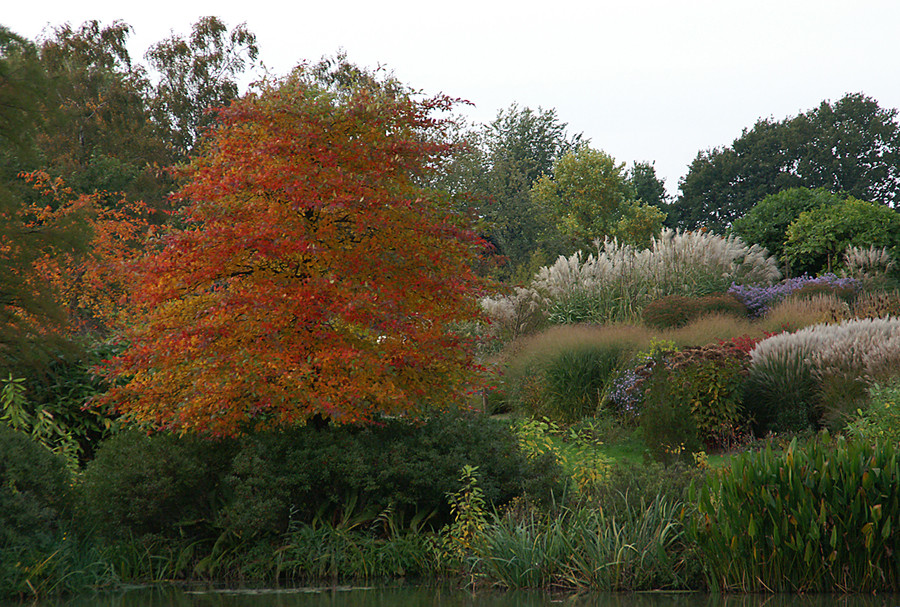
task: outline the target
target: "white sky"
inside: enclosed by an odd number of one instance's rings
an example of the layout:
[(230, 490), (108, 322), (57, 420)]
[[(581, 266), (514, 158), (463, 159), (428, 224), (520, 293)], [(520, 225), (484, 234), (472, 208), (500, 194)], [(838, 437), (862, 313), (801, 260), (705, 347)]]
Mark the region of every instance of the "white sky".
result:
[(386, 65), (402, 81), (415, 88), (467, 99), (477, 104), (471, 119), (487, 121), (515, 101), (521, 106), (554, 108), (572, 132), (583, 132), (596, 147), (629, 164), (634, 160), (655, 161), (657, 172), (672, 193), (698, 151), (729, 144), (760, 117), (786, 118), (854, 91), (877, 99), (882, 108), (900, 108), (900, 0), (557, 0), (553, 2), (473, 0), (440, 3), (427, 0), (264, 0), (211, 2), (59, 0), (29, 2), (2, 0), (0, 23), (32, 40), (47, 26), (96, 18), (107, 24), (118, 18), (132, 25), (131, 56), (142, 60), (145, 49), (173, 32), (186, 35), (199, 16), (217, 15), (230, 27), (243, 22), (257, 35), (261, 59), (273, 74), (282, 75), (303, 59), (313, 61), (345, 48), (351, 61), (365, 66)]

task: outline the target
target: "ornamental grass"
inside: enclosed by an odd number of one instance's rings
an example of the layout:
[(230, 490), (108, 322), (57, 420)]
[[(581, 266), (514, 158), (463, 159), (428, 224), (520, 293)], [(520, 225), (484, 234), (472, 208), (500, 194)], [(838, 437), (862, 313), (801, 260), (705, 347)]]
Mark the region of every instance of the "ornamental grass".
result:
[(667, 229), (651, 241), (650, 247), (642, 250), (610, 240), (596, 243), (597, 250), (589, 253), (580, 251), (569, 257), (560, 256), (554, 264), (540, 269), (528, 289), (532, 294), (516, 293), (510, 296), (483, 300), (482, 305), (496, 323), (521, 315), (510, 311), (522, 308), (531, 309), (531, 302), (539, 302), (544, 316), (549, 322), (555, 324), (637, 322), (646, 304), (668, 295), (699, 296), (725, 291), (734, 283), (770, 284), (780, 278), (776, 262), (762, 247), (746, 245), (735, 236), (724, 237), (709, 233), (695, 232), (682, 233)]

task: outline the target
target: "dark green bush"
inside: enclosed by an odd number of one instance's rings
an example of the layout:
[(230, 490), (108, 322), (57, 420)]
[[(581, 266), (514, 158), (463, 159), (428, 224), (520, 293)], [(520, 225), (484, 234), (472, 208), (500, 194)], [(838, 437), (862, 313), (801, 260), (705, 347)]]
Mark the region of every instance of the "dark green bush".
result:
[(709, 314), (718, 313), (745, 319), (749, 313), (748, 309), (745, 303), (731, 293), (716, 293), (700, 297), (697, 302), (698, 312), (698, 316)]
[(95, 458), (86, 467), (80, 489), (78, 515), (79, 525), (109, 538), (151, 535), (162, 537), (202, 536), (215, 521), (217, 507), (222, 499), (220, 492), (222, 481), (229, 468), (234, 449), (233, 443), (178, 436), (168, 433), (149, 434), (136, 430), (117, 434), (100, 446)]
[(680, 452), (686, 460), (703, 445), (710, 450), (728, 444), (737, 433), (743, 420), (741, 404), (749, 356), (740, 345), (733, 342), (722, 342), (721, 344), (687, 348), (666, 354), (664, 359), (653, 366), (649, 379), (641, 379), (644, 383), (649, 382), (648, 392), (639, 416), (651, 454), (659, 461), (669, 461)]
[(243, 533), (282, 533), (292, 523), (307, 523), (323, 518), (335, 523), (355, 518), (365, 522), (388, 510), (402, 524), (416, 516), (432, 515), (428, 524), (437, 528), (449, 521), (448, 493), (459, 489), (459, 472), (464, 464), (478, 465), (485, 499), (498, 507), (524, 492), (541, 499), (561, 485), (561, 472), (551, 457), (528, 459), (519, 449), (517, 440), (506, 422), (467, 412), (446, 412), (420, 424), (394, 419), (385, 421), (381, 426), (316, 428), (308, 426), (277, 433), (260, 434), (247, 440), (234, 460), (234, 471), (230, 481), (234, 497), (227, 510), (227, 524)]
[(851, 303), (857, 295), (858, 289), (855, 285), (851, 284), (828, 282), (809, 282), (793, 292), (791, 295), (797, 298), (807, 298), (819, 295), (831, 295), (847, 303)]
[(26, 570), (37, 565), (50, 555), (60, 532), (60, 526), (67, 520), (70, 478), (63, 458), (52, 453), (23, 434), (10, 429), (0, 422), (0, 598), (26, 589), (18, 586), (28, 574)]
[(822, 436), (800, 447), (795, 439), (783, 454), (768, 448), (736, 457), (721, 475), (710, 475), (697, 500), (699, 512), (692, 531), (704, 554), (710, 586), (723, 591), (759, 592), (895, 592), (900, 590), (900, 562), (897, 558), (900, 542), (897, 526), (900, 516), (897, 488), (900, 484), (900, 455), (895, 445), (886, 442), (871, 444)]
[(692, 454), (702, 450), (703, 446), (695, 419), (692, 414), (689, 403), (672, 398), (668, 385), (670, 371), (662, 364), (657, 364), (654, 369), (649, 388), (646, 392), (639, 416), (640, 426), (647, 448), (655, 460), (667, 465), (676, 462), (690, 463), (693, 459)]
[(699, 315), (698, 298), (675, 295), (669, 295), (650, 303), (642, 310), (642, 317), (644, 324), (654, 328), (661, 329), (675, 328), (683, 326)]
[(756, 436), (764, 436), (770, 432), (800, 432), (817, 426), (821, 413), (819, 388), (804, 354), (799, 351), (786, 351), (777, 356), (770, 356), (751, 366), (744, 387), (743, 404)]

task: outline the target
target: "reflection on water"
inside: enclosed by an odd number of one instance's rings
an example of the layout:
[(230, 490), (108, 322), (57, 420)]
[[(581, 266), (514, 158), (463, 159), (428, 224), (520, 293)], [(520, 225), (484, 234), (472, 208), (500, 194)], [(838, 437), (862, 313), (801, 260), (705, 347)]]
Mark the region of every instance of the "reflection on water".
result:
[[(136, 589), (114, 593), (80, 597), (64, 601), (45, 601), (27, 604), (32, 607), (790, 607), (900, 607), (900, 596), (782, 595), (708, 595), (692, 593), (640, 593), (568, 595), (529, 591), (498, 592), (492, 591), (467, 592), (455, 589), (427, 587), (362, 588), (358, 587), (312, 587), (291, 589), (185, 590), (174, 588)], [(0, 607), (10, 607), (17, 604), (9, 603)]]

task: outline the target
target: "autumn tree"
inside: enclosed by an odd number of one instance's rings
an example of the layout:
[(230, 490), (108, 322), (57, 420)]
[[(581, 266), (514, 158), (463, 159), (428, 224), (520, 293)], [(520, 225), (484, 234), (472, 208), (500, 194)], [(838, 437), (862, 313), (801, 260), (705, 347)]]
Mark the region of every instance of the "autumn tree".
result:
[(317, 415), (339, 423), (372, 421), (382, 414), (416, 415), (457, 395), (473, 367), (472, 355), (453, 325), (478, 315), (474, 296), (481, 283), (468, 266), (476, 254), (477, 239), (432, 192), (417, 185), (449, 149), (439, 142), (444, 124), (433, 115), (450, 109), (453, 102), (443, 97), (420, 99), (389, 78), (357, 73), (350, 79), (343, 63), (328, 71), (303, 66), (282, 81), (268, 84), (221, 110), (216, 126), (187, 171), (187, 182), (178, 195), (185, 201), (183, 230), (172, 230), (137, 267), (123, 354), (111, 362), (107, 372), (121, 381), (106, 399), (131, 419), (164, 428), (223, 435), (306, 422)]
[(64, 315), (50, 295), (49, 287), (35, 276), (34, 264), (44, 253), (50, 243), (63, 246), (61, 235), (40, 226), (31, 225), (24, 215), (23, 188), (16, 175), (33, 161), (36, 155), (35, 136), (43, 121), (38, 102), (46, 92), (44, 73), (40, 66), (36, 46), (6, 28), (0, 27), (0, 269), (0, 372), (8, 373), (46, 358), (47, 352), (58, 345), (56, 339), (44, 339), (41, 334), (44, 329), (60, 326)]

